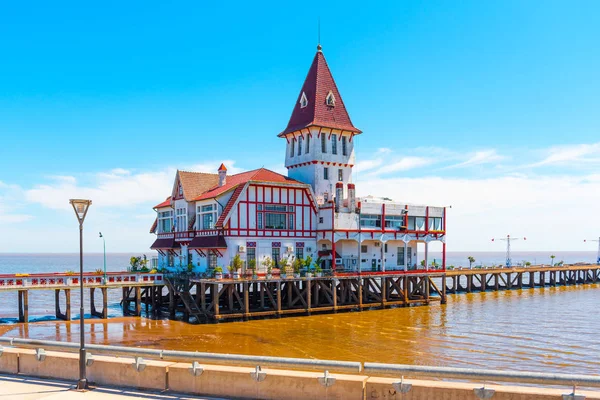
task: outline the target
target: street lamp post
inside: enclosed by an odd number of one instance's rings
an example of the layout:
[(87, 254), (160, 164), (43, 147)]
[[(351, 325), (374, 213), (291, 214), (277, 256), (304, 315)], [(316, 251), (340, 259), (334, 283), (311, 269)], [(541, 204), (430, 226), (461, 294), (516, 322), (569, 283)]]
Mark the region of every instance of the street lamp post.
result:
[(103, 257), (104, 255), (103, 261), (103, 265), (104, 279), (103, 281), (106, 286), (107, 279), (106, 278), (106, 246), (105, 239), (102, 233), (103, 232), (99, 232), (99, 237), (103, 239)]
[(83, 273), (83, 223), (87, 213), (88, 209), (92, 202), (91, 200), (75, 199), (68, 200), (75, 211), (79, 224), (80, 259), (80, 272), (79, 276), (80, 292), (80, 343), (79, 366), (80, 374), (77, 386), (78, 391), (87, 389), (86, 366), (86, 355), (84, 331), (84, 296)]

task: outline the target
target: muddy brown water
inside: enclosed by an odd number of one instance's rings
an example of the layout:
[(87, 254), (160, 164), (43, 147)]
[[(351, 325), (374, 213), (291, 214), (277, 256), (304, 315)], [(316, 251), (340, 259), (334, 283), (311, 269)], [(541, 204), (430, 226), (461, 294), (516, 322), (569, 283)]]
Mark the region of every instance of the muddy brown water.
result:
[[(176, 321), (129, 317), (112, 318), (107, 320), (92, 319), (86, 322), (86, 339), (92, 343), (194, 351), (358, 361), (443, 366), (527, 370), (534, 371), (596, 374), (600, 373), (600, 320), (597, 309), (600, 302), (600, 285), (577, 286), (530, 289), (455, 295), (448, 296), (448, 304), (328, 314), (203, 325), (194, 325)], [(79, 322), (42, 321), (33, 323), (0, 325), (0, 335), (11, 337), (23, 337), (76, 342), (79, 334)]]

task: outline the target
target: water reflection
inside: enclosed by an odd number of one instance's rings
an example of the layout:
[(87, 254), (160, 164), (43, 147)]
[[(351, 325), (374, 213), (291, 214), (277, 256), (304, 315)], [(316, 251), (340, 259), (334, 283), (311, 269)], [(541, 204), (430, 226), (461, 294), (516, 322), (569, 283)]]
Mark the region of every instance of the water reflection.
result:
[[(600, 366), (600, 342), (597, 338), (600, 322), (595, 317), (599, 285), (578, 286), (479, 293), (449, 296), (448, 305), (367, 311), (208, 325), (193, 325), (174, 321), (124, 317), (105, 320), (90, 319), (85, 326), (87, 340), (94, 343), (197, 351), (379, 362), (486, 368), (497, 368), (596, 374)], [(79, 322), (47, 322), (0, 326), (0, 332), (6, 335), (68, 341), (78, 341)]]

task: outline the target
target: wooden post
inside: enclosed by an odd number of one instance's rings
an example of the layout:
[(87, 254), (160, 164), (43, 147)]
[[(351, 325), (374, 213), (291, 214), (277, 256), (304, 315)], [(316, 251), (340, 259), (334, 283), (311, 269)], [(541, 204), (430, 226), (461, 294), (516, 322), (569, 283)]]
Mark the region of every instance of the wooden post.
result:
[(387, 283), (388, 285), (387, 278), (382, 276), (380, 285), (381, 287), (381, 307), (384, 308), (387, 300)]
[(218, 284), (211, 284), (212, 294), (212, 299), (214, 307), (214, 318), (218, 321), (220, 318), (219, 294), (219, 291)]
[(337, 304), (338, 300), (337, 295), (337, 279), (335, 278), (333, 278), (329, 281), (331, 282), (332, 292), (332, 296), (333, 302), (334, 312), (337, 311)]
[(141, 316), (141, 287), (137, 286), (135, 288), (135, 316)]
[(501, 273), (498, 273), (494, 274), (495, 283), (494, 281), (495, 292), (496, 291), (500, 290), (499, 289), (499, 274)]
[(358, 296), (357, 294), (358, 300), (358, 305), (360, 310), (362, 310), (363, 302), (363, 288), (362, 284), (363, 282), (361, 277), (360, 276), (357, 278), (358, 286)]
[(529, 274), (530, 276), (530, 280), (529, 285), (530, 283), (530, 288), (534, 288), (535, 286), (535, 277), (534, 272), (530, 272)]
[(447, 303), (446, 282), (447, 279), (445, 275), (443, 276), (442, 277), (442, 289), (441, 300), (441, 304), (445, 304)]
[(510, 272), (506, 274), (506, 279), (507, 277), (506, 284), (506, 289), (511, 289), (512, 287), (512, 283), (511, 274)]
[(19, 322), (28, 323), (28, 290), (19, 290), (18, 293), (18, 298), (19, 318)]
[(480, 275), (481, 281), (481, 292), (485, 292), (487, 289), (487, 276), (486, 274), (482, 274)]
[(311, 279), (306, 279), (306, 297), (307, 309), (307, 313), (310, 315), (312, 305), (311, 298), (312, 300), (311, 292), (312, 294), (311, 282), (312, 284)]
[(467, 293), (471, 293), (472, 291), (473, 277), (474, 276), (470, 274), (466, 276), (467, 278), (467, 290), (466, 288)]
[(405, 275), (403, 279), (404, 285), (403, 291), (404, 303), (406, 305), (408, 305), (409, 297), (409, 281), (408, 276)]
[(128, 288), (124, 287), (122, 289), (122, 302), (121, 300), (122, 309), (124, 316), (129, 315), (129, 309), (128, 294), (127, 289)]
[(249, 291), (249, 286), (248, 282), (244, 282), (243, 284), (244, 306), (244, 318), (246, 318), (247, 319), (250, 313)]
[(519, 272), (518, 275), (518, 285), (519, 289), (523, 289), (523, 272)]
[(276, 313), (277, 311), (277, 316), (280, 317), (281, 316), (282, 304), (282, 298), (281, 285), (281, 281), (277, 281), (276, 285), (277, 289), (277, 298), (276, 300), (277, 304), (277, 308)]

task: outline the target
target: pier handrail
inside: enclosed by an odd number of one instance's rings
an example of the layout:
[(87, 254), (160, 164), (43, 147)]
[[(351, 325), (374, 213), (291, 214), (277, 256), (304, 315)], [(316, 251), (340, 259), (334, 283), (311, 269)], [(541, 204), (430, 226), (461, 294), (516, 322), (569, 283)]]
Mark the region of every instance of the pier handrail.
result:
[(561, 385), (572, 386), (600, 387), (600, 376), (588, 375), (515, 371), (463, 368), (424, 366), (394, 364), (370, 363), (364, 362), (364, 373), (369, 374), (392, 376), (396, 377), (407, 376), (413, 378), (433, 378), (460, 379), (482, 381), (491, 381), (514, 382), (529, 384)]
[[(231, 354), (209, 353), (181, 351), (152, 349), (118, 346), (90, 344), (85, 346), (90, 353), (117, 356), (145, 357), (153, 359), (198, 362), (248, 366), (255, 367), (269, 367), (306, 368), (313, 370), (327, 370), (343, 372), (361, 372), (362, 366), (360, 362), (354, 362), (330, 360), (291, 358), (264, 356), (254, 356)], [(30, 339), (0, 337), (0, 343), (13, 347), (36, 348), (69, 351), (79, 351), (79, 344), (77, 343)]]

